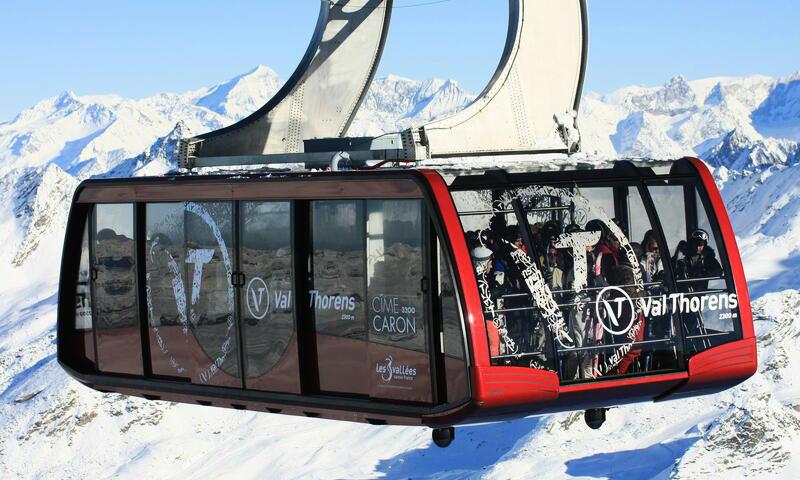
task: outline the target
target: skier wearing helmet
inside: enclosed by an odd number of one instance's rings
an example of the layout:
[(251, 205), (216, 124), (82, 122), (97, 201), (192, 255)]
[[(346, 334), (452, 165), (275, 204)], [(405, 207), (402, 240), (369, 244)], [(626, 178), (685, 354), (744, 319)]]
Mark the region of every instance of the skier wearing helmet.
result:
[[(687, 280), (698, 279), (683, 284), (681, 290), (688, 292), (702, 292), (707, 291), (710, 279), (722, 276), (723, 270), (712, 247), (708, 245), (709, 235), (704, 229), (696, 229), (690, 236), (676, 256), (675, 265), (678, 278)], [(709, 346), (707, 339), (703, 337), (707, 332), (703, 312), (683, 312), (682, 316), (684, 328), (688, 336), (701, 336), (690, 341), (694, 350), (701, 350)]]
[(707, 279), (721, 276), (723, 272), (722, 268), (716, 257), (716, 253), (712, 247), (708, 245), (709, 235), (704, 229), (697, 229), (692, 233), (687, 241), (684, 245), (682, 256), (678, 255), (675, 262), (678, 278), (689, 279), (700, 279), (690, 283), (690, 287), (691, 291), (702, 291), (707, 290), (709, 281)]

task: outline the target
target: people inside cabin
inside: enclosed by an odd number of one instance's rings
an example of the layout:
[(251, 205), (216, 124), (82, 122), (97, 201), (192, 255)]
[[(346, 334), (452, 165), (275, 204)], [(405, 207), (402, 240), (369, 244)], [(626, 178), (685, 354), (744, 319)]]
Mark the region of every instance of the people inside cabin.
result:
[(613, 234), (606, 224), (598, 218), (590, 221), (586, 224), (585, 231), (595, 231), (600, 232), (600, 239), (594, 249), (594, 255), (595, 261), (590, 274), (594, 276), (597, 286), (607, 286), (612, 284), (608, 281), (608, 276), (611, 271), (620, 265), (620, 241)]
[(553, 245), (555, 240), (562, 232), (560, 223), (554, 220), (550, 220), (541, 225), (535, 243), (539, 250), (537, 253), (539, 257), (539, 264), (543, 267), (545, 278), (550, 285), (552, 282), (552, 269), (557, 266), (551, 263), (555, 261), (551, 256), (551, 247), (554, 249)]
[[(575, 256), (571, 249), (563, 249), (564, 268), (565, 274), (563, 284), (564, 294), (559, 298), (559, 303), (564, 306), (565, 317), (570, 335), (574, 340), (575, 349), (595, 346), (598, 336), (595, 331), (597, 325), (593, 317), (592, 300), (595, 278), (592, 273), (595, 262), (594, 251), (595, 245), (586, 245), (585, 266), (575, 268)], [(590, 351), (580, 350), (565, 355), (563, 369), (564, 379), (589, 379), (593, 377), (593, 370), (596, 354)], [(566, 234), (584, 232), (577, 224), (568, 224), (565, 229)], [(584, 276), (580, 283), (585, 284), (579, 291), (576, 284), (576, 275)]]
[(506, 273), (504, 289), (505, 296), (504, 305), (507, 311), (506, 319), (511, 337), (514, 341), (519, 353), (532, 354), (543, 351), (546, 343), (546, 336), (541, 320), (531, 308), (532, 300), (529, 289), (521, 272), (521, 267), (513, 258), (512, 253), (517, 250), (528, 253), (527, 248), (524, 244), (520, 227), (516, 225), (511, 225), (506, 227), (499, 251), (506, 266)]
[[(474, 269), (478, 280), (484, 312), (488, 310), (485, 300), (485, 295), (488, 294), (492, 299), (492, 260), (493, 252), (489, 249), (479, 243), (477, 232), (468, 232), (468, 243), (471, 247), (470, 254)], [(502, 354), (501, 347), (500, 334), (492, 316), (487, 316), (486, 325), (491, 356), (496, 356)], [(498, 307), (493, 304), (492, 308), (496, 309)]]
[[(708, 290), (709, 282), (713, 279), (721, 277), (723, 273), (721, 265), (717, 259), (715, 250), (708, 244), (709, 238), (708, 232), (702, 229), (696, 229), (682, 245), (683, 248), (676, 252), (674, 260), (676, 278), (680, 280), (691, 280), (679, 284), (681, 292), (702, 294)], [(703, 312), (690, 312), (682, 312), (683, 325), (688, 337), (696, 337), (707, 334)], [(706, 338), (695, 338), (690, 340), (690, 343), (704, 343)]]
[(516, 248), (526, 252), (527, 254), (527, 249), (524, 243), (521, 231), (518, 225), (507, 226), (505, 238), (508, 242)]
[[(631, 258), (621, 250), (622, 240), (601, 220), (591, 220), (586, 227), (587, 231), (600, 231), (600, 240), (594, 249), (594, 262), (592, 273), (596, 287), (617, 286), (635, 302), (640, 297), (647, 296), (648, 292), (637, 285), (637, 273), (643, 278), (643, 259), (647, 257), (641, 244), (631, 243), (630, 247), (635, 257)], [(612, 335), (604, 330), (596, 318), (593, 341), (597, 344), (607, 344), (611, 345), (626, 344), (632, 341), (637, 343), (644, 340), (649, 324), (642, 313), (637, 311), (630, 312), (631, 304), (624, 301), (621, 306), (627, 311), (621, 312), (620, 318), (625, 318), (632, 313), (635, 317), (630, 331), (617, 335)], [(633, 346), (622, 358), (609, 374), (622, 375), (628, 373), (637, 363), (642, 353), (641, 346)], [(595, 354), (595, 364), (598, 358), (612, 353), (603, 351)], [(624, 232), (624, 228), (617, 220), (613, 220), (619, 231)], [(614, 295), (613, 290), (610, 295)]]
[[(639, 270), (639, 276), (644, 284), (642, 290), (635, 288), (629, 288), (632, 292), (632, 298), (644, 296), (655, 296), (660, 295), (656, 286), (650, 284), (651, 280), (648, 276), (648, 257), (643, 244), (636, 242), (631, 242), (630, 245), (636, 258), (636, 263), (634, 267)], [(629, 370), (630, 366), (628, 364), (634, 361), (638, 364), (640, 371), (647, 371), (649, 362), (649, 351), (645, 347), (642, 352), (637, 352), (635, 348), (622, 360), (620, 370), (625, 371)], [(642, 318), (642, 324), (637, 336), (639, 340), (648, 340), (653, 338), (653, 331), (654, 327), (658, 322), (652, 316), (648, 318)], [(647, 233), (644, 238), (647, 239)], [(633, 279), (630, 280), (635, 283)]]
[[(667, 292), (662, 282), (664, 273), (664, 268), (659, 244), (653, 230), (648, 230), (643, 237), (642, 244), (644, 252), (640, 262), (645, 290), (651, 298), (656, 298)], [(668, 337), (671, 329), (671, 315), (666, 312), (662, 315), (655, 318), (652, 314), (648, 320), (645, 335), (645, 340), (656, 340)], [(642, 357), (642, 367), (645, 372), (657, 367), (658, 361), (658, 351), (646, 350)]]
[[(550, 348), (548, 344), (545, 320), (535, 307), (532, 294), (522, 274), (523, 264), (514, 252), (520, 251), (529, 254), (519, 225), (508, 225), (504, 214), (499, 214), (492, 217), (489, 223), (489, 228), (467, 235), (468, 244), (473, 250), (479, 246), (491, 251), (491, 259), (481, 261), (479, 280), (484, 276), (492, 307), (499, 313), (491, 318), (492, 328), (496, 329), (501, 354), (513, 355), (503, 359), (503, 363), (525, 365), (531, 364), (546, 365), (547, 352)], [(538, 259), (533, 255), (532, 260)]]
[(716, 253), (712, 247), (708, 245), (709, 235), (704, 229), (696, 229), (683, 245), (683, 251), (679, 251), (675, 259), (676, 275), (678, 279), (699, 279), (689, 283), (691, 290), (696, 292), (708, 290), (709, 278), (716, 278), (721, 276), (723, 271), (721, 266), (716, 257)]
[[(642, 244), (644, 251), (644, 256), (641, 261), (644, 273), (643, 278), (644, 282), (648, 284), (662, 281), (664, 268), (658, 243), (654, 235), (645, 234)], [(651, 233), (652, 231), (647, 232)]]
[[(603, 273), (607, 285), (613, 285), (620, 289), (635, 303), (638, 298), (648, 295), (637, 284), (635, 270), (640, 270), (639, 256), (642, 252), (640, 247), (633, 265), (626, 255), (620, 255), (617, 248), (616, 264), (606, 264), (606, 269)], [(616, 345), (643, 341), (647, 325), (646, 319), (642, 313), (635, 311), (631, 312), (632, 304), (627, 302), (621, 302), (622, 312), (616, 316), (620, 319), (625, 319), (632, 315), (634, 319), (630, 329), (624, 333), (616, 335), (605, 334), (609, 344)], [(642, 352), (641, 346), (633, 346), (624, 355), (615, 368), (610, 371), (612, 375), (623, 375), (627, 373), (638, 359)], [(637, 254), (637, 244), (631, 244), (632, 251)], [(611, 298), (620, 295), (611, 291)]]

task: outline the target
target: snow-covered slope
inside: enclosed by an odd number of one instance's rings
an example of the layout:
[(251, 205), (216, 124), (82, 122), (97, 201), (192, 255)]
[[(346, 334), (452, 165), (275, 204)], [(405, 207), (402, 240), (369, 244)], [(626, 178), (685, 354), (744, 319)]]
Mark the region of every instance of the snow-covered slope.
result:
[[(233, 123), (261, 105), (282, 83), (268, 67), (260, 67), (217, 86), (135, 100), (112, 95), (80, 96), (68, 92), (40, 103), (0, 126), (0, 255), (0, 478), (213, 477), (248, 478), (452, 478), (475, 477), (500, 478), (737, 478), (743, 476), (797, 478), (800, 440), (800, 273), (800, 173), (798, 76), (775, 80), (766, 77), (687, 79), (677, 76), (659, 87), (629, 87), (606, 95), (590, 94), (583, 99), (580, 118), (584, 155), (592, 158), (624, 156), (667, 158), (691, 154), (704, 156), (715, 170), (738, 235), (755, 303), (760, 352), (760, 372), (745, 384), (715, 396), (611, 410), (608, 423), (599, 431), (588, 430), (578, 413), (459, 428), (455, 444), (445, 451), (432, 446), (426, 429), (371, 426), (147, 401), (90, 391), (68, 378), (55, 363), (55, 300), (61, 244), (69, 200), (79, 180), (92, 176), (158, 175), (174, 167), (175, 140)], [(391, 76), (375, 82), (349, 133), (361, 135), (393, 131), (456, 111), (475, 98), (451, 80), (420, 81)]]

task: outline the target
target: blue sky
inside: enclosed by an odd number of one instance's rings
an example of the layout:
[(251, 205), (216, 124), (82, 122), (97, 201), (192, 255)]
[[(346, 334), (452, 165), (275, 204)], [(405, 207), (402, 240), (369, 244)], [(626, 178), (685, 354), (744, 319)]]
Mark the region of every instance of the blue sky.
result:
[[(303, 53), (312, 31), (319, 6), (319, 0), (192, 0), (153, 1), (43, 0), (20, 1), (0, 0), (0, 122), (41, 100), (69, 89), (79, 94), (114, 93), (136, 98), (166, 91), (181, 92), (217, 83), (262, 64), (270, 66), (286, 79)], [(765, 74), (778, 77), (800, 70), (800, 27), (800, 4), (795, 0), (638, 0), (589, 0), (591, 41), (587, 89), (604, 93), (628, 84), (657, 85), (680, 72), (689, 78), (725, 75)], [(506, 30), (507, 0), (428, 0), (395, 0), (393, 22), (380, 74), (395, 73), (414, 78), (454, 78), (473, 93), (479, 91), (496, 66)]]

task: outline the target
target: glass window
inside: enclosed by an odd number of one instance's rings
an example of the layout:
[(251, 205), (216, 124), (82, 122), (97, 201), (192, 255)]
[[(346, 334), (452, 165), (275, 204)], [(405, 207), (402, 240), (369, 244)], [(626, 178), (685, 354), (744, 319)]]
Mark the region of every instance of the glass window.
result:
[[(638, 189), (634, 187), (627, 189), (627, 205), (628, 219), (627, 224), (629, 231), (629, 238), (632, 243), (638, 243), (641, 248), (646, 248), (645, 243), (655, 236), (640, 193)], [(657, 248), (657, 245), (652, 246)]]
[(238, 340), (234, 314), (235, 290), (232, 284), (233, 260), (232, 204), (228, 202), (184, 202), (180, 203), (148, 204), (146, 215), (146, 285), (153, 373), (157, 375), (185, 378), (197, 383), (226, 386), (241, 386), (238, 357)]
[(650, 192), (657, 192), (670, 189), (673, 205), (683, 205), (681, 219), (667, 218), (666, 223), (684, 220), (684, 236), (674, 239), (672, 263), (680, 298), (676, 300), (675, 307), (681, 314), (683, 332), (685, 337), (687, 354), (691, 355), (734, 339), (739, 328), (738, 300), (732, 283), (728, 280), (720, 253), (722, 249), (715, 235), (716, 221), (709, 216), (697, 188), (692, 184), (679, 185), (650, 185)]
[[(610, 218), (616, 217), (615, 212), (613, 190), (608, 187), (584, 187), (579, 189), (579, 193), (586, 201), (587, 205), (591, 206), (591, 212), (587, 210), (579, 210), (579, 213), (583, 213), (587, 214), (593, 213), (594, 217), (603, 216)], [(583, 219), (578, 216), (575, 221), (579, 222), (591, 220), (589, 218)]]
[(69, 346), (71, 359), (82, 364), (88, 360), (91, 364), (95, 364), (95, 358), (91, 290), (91, 275), (89, 235), (89, 222), (87, 221), (83, 229), (81, 243), (80, 256), (76, 286), (74, 313), (74, 323), (68, 334), (71, 340), (62, 344)]
[(134, 230), (134, 212), (132, 204), (100, 204), (95, 206), (94, 245), (94, 266), (96, 273), (94, 284), (94, 310), (96, 325), (96, 335), (98, 370), (105, 372), (135, 374), (142, 375), (141, 333), (139, 325), (137, 299)]
[(75, 312), (75, 329), (79, 331), (91, 330), (93, 328), (92, 317), (91, 292), (91, 274), (89, 258), (89, 238), (88, 221), (84, 228), (82, 237), (76, 293)]
[(367, 343), (367, 325), (365, 307), (366, 292), (365, 235), (364, 201), (348, 201), (315, 201), (311, 203), (312, 224), (313, 280), (308, 298), (314, 316), (319, 378), (319, 386), (322, 391), (370, 395), (370, 378)]
[[(643, 270), (644, 250), (639, 242), (628, 239), (631, 230), (643, 236), (652, 229), (636, 186), (597, 187), (532, 185), (515, 189), (478, 192), (453, 192), (462, 221), (468, 216), (474, 230), (465, 231), (473, 259), (487, 322), (493, 364), (525, 366), (556, 371), (565, 382), (678, 368), (677, 342), (671, 314), (662, 307), (665, 287), (660, 280), (646, 285)], [(512, 221), (516, 208), (524, 213), (524, 218)], [(660, 272), (653, 270), (650, 278), (657, 278)], [(493, 212), (489, 215), (478, 213), (488, 209)]]
[(423, 215), (422, 203), (417, 200), (350, 200), (346, 201), (315, 201), (311, 203), (312, 229), (312, 286), (308, 297), (314, 316), (320, 391), (367, 396), (372, 398), (427, 403), (432, 402), (432, 388), (429, 345), (430, 335), (425, 301), (426, 291)]
[(247, 389), (300, 393), (297, 341), (295, 330), (293, 296), (291, 206), (290, 202), (242, 202), (240, 218), (240, 264), (246, 286), (242, 290), (242, 323), (247, 374), (245, 383)]
[(669, 250), (670, 256), (674, 256), (677, 252), (678, 245), (687, 238), (686, 225), (686, 214), (684, 198), (684, 190), (682, 185), (650, 185), (649, 192), (655, 206)]
[(430, 359), (428, 352), (428, 332), (423, 289), (424, 273), (423, 250), (422, 205), (420, 200), (367, 200), (367, 308), (368, 314), (370, 363), (376, 367), (371, 373), (371, 397), (423, 402), (432, 402)]
[(518, 310), (515, 304), (523, 304), (530, 298), (527, 290), (522, 292), (520, 284), (521, 278), (516, 268), (501, 260), (500, 256), (509, 250), (523, 248), (516, 217), (511, 204), (503, 199), (501, 190), (453, 191), (452, 196), (458, 210), (475, 271), (484, 310), (484, 319), (486, 326), (490, 351), (494, 364), (537, 365), (552, 363), (552, 356), (548, 350), (549, 340), (542, 337), (543, 332), (523, 323), (528, 322), (528, 315)]
[(372, 200), (367, 202), (368, 210), (367, 233), (367, 260), (368, 310), (370, 318), (369, 341), (427, 353), (427, 346), (422, 286), (423, 274), (421, 212), (421, 203), (416, 200)]
[(673, 301), (673, 309), (680, 314), (687, 354), (691, 355), (734, 339), (739, 326), (738, 300), (732, 284), (726, 277), (720, 253), (720, 246), (715, 236), (715, 223), (708, 215), (698, 189), (691, 183), (671, 185), (661, 183), (648, 186), (657, 206), (660, 200), (671, 208), (657, 208), (664, 231), (672, 232), (672, 238), (667, 237), (672, 254), (670, 260), (675, 274), (678, 293)]
[(438, 270), (437, 277), (439, 282), (438, 289), (438, 304), (442, 321), (442, 339), (444, 357), (445, 375), (447, 390), (446, 399), (447, 403), (455, 403), (466, 399), (468, 395), (466, 356), (465, 349), (463, 328), (451, 268), (445, 251), (439, 243), (437, 259)]

